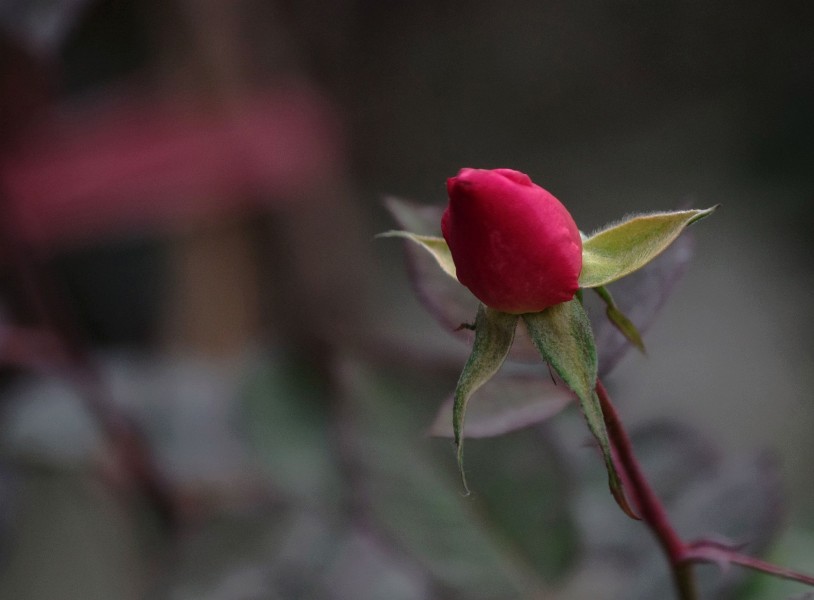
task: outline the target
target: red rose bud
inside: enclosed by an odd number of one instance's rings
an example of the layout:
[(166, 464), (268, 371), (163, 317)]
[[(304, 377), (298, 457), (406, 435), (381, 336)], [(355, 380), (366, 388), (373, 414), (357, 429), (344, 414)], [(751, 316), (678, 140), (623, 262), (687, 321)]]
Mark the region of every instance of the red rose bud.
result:
[(455, 177), (448, 179), (447, 186), (450, 201), (441, 221), (442, 232), (450, 249), (459, 281), (487, 306), (508, 313), (539, 312), (549, 307), (572, 299), (579, 287), (578, 280), (582, 266), (582, 242), (577, 226), (566, 208), (550, 193), (533, 183), (527, 175), (510, 169), (481, 170), (465, 168)]

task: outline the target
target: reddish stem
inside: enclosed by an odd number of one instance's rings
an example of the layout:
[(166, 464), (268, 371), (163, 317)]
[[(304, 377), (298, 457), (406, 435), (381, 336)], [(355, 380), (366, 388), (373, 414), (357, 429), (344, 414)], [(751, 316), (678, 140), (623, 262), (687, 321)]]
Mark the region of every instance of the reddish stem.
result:
[(706, 540), (702, 540), (687, 545), (685, 553), (685, 561), (712, 563), (724, 568), (732, 564), (736, 564), (746, 568), (772, 575), (776, 577), (799, 582), (814, 587), (814, 577), (798, 571), (784, 567), (778, 566), (756, 558), (740, 554), (733, 548)]
[(596, 390), (600, 403), (609, 437), (625, 481), (631, 486), (632, 499), (636, 505), (642, 519), (657, 539), (668, 559), (680, 600), (697, 600), (697, 595), (690, 563), (685, 561), (686, 546), (671, 524), (668, 516), (661, 502), (651, 487), (635, 456), (630, 439), (602, 382), (597, 380)]
[(814, 586), (814, 577), (738, 553), (736, 549), (705, 540), (687, 544), (677, 533), (670, 522), (663, 505), (651, 487), (635, 456), (630, 439), (602, 382), (597, 380), (596, 389), (612, 448), (614, 460), (624, 485), (629, 488), (628, 493), (640, 516), (659, 542), (668, 560), (680, 600), (698, 600), (692, 568), (695, 563), (715, 563), (722, 567), (733, 564), (778, 577)]

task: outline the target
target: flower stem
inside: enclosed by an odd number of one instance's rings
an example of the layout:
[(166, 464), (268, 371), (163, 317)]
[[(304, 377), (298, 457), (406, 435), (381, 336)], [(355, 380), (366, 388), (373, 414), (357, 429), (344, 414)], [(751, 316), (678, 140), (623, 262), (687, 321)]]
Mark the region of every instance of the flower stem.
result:
[(634, 453), (630, 439), (602, 382), (597, 380), (596, 388), (612, 447), (626, 483), (630, 486), (631, 498), (642, 519), (659, 542), (668, 560), (678, 596), (682, 600), (698, 600), (691, 563), (686, 561), (686, 546), (672, 526), (663, 505), (649, 484)]
[(705, 539), (689, 543), (682, 540), (673, 527), (663, 505), (649, 484), (634, 453), (630, 439), (602, 382), (597, 379), (596, 388), (613, 453), (614, 462), (626, 488), (626, 492), (641, 518), (659, 542), (668, 561), (679, 600), (697, 600), (698, 596), (692, 567), (696, 563), (713, 563), (723, 567), (734, 564), (773, 576), (814, 586), (814, 576), (775, 565), (740, 553), (734, 548)]

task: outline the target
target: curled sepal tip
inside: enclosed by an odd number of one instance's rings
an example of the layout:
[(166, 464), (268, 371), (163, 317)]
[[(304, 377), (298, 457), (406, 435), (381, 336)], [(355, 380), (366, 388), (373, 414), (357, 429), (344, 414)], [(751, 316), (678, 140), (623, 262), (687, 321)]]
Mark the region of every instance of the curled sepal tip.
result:
[(580, 301), (576, 299), (550, 307), (542, 312), (521, 315), (532, 340), (542, 357), (578, 397), (584, 417), (601, 450), (608, 473), (610, 490), (622, 510), (631, 518), (638, 519), (624, 495), (622, 484), (614, 463), (609, 438), (598, 397), (595, 392), (597, 376), (597, 358), (593, 335), (588, 317)]
[(514, 337), (519, 316), (490, 309), (480, 304), (475, 323), (475, 338), (472, 351), (459, 378), (454, 395), (453, 410), (453, 431), (457, 452), (457, 459), (463, 485), (467, 495), (469, 492), (463, 467), (463, 427), (466, 405), (472, 394), (492, 377), (499, 370), (510, 350)]
[(592, 288), (609, 284), (641, 268), (651, 261), (675, 241), (685, 228), (693, 223), (710, 215), (718, 206), (707, 209), (649, 213), (635, 216), (594, 233), (583, 240), (583, 264), (579, 279), (580, 286), (584, 288)]

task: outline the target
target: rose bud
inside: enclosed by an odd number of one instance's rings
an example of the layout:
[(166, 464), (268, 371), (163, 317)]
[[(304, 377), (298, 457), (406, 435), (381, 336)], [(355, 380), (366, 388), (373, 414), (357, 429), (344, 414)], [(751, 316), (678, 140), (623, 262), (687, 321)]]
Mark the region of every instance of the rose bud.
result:
[(485, 170), (465, 168), (455, 177), (448, 179), (447, 188), (450, 201), (441, 221), (442, 232), (451, 252), (459, 281), (487, 306), (500, 311), (516, 314), (541, 311), (549, 307), (572, 299), (579, 287), (578, 280), (582, 266), (582, 242), (578, 228), (566, 208), (551, 194), (531, 181), (527, 175), (510, 169)]

